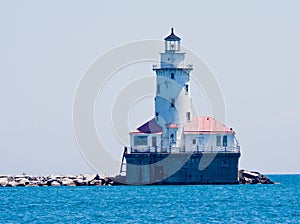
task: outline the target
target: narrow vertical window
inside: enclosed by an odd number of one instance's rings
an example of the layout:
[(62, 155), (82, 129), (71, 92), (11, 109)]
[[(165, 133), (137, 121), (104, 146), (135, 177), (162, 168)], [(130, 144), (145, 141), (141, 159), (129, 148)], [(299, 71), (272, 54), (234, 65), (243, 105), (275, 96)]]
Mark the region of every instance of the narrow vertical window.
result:
[(216, 136), (217, 140), (216, 138), (216, 146), (221, 146), (221, 136)]
[(192, 142), (193, 145), (196, 145), (196, 139), (193, 139)]
[(174, 79), (174, 73), (171, 73), (171, 79)]
[(186, 112), (186, 117), (187, 121), (190, 121), (190, 112)]
[(226, 148), (227, 144), (227, 136), (223, 136), (223, 146), (225, 146)]
[(152, 147), (155, 147), (157, 144), (157, 140), (156, 136), (152, 136)]
[(170, 105), (171, 107), (175, 107), (175, 99), (171, 99)]
[(157, 94), (160, 94), (160, 85), (157, 85)]
[(158, 121), (159, 113), (157, 111), (155, 114), (156, 121)]
[(188, 93), (189, 91), (189, 85), (187, 83), (185, 86), (185, 92)]

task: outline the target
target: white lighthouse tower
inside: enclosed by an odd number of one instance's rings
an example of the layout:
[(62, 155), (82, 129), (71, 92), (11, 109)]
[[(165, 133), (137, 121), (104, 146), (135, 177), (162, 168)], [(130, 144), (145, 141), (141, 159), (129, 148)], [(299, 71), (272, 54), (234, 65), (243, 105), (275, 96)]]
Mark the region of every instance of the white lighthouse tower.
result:
[(165, 38), (165, 48), (164, 52), (160, 54), (160, 65), (152, 67), (156, 74), (156, 84), (155, 111), (155, 119), (162, 128), (162, 139), (161, 144), (162, 148), (172, 147), (175, 149), (180, 149), (184, 143), (182, 138), (184, 125), (191, 120), (191, 111), (190, 84), (190, 72), (192, 69), (192, 65), (186, 66), (185, 63), (185, 53), (181, 51), (180, 38), (174, 34), (173, 27), (171, 30), (171, 34)]

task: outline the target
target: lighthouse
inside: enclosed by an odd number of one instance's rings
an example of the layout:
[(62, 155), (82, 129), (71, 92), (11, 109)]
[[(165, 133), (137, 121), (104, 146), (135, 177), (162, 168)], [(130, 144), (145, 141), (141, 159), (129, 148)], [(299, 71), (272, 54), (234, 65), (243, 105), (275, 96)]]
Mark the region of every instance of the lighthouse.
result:
[(164, 39), (165, 43), (165, 47), (164, 52), (160, 54), (160, 62), (159, 66), (154, 66), (153, 69), (156, 73), (156, 85), (155, 108), (155, 119), (162, 128), (162, 148), (170, 147), (176, 149), (185, 146), (182, 138), (183, 128), (191, 119), (191, 113), (190, 82), (190, 72), (193, 66), (185, 64), (185, 53), (181, 51), (181, 38), (180, 38), (174, 34), (174, 28), (171, 29), (171, 34)]
[(235, 137), (235, 131), (210, 116), (197, 116), (192, 113), (192, 109), (190, 89), (190, 76), (193, 69), (192, 65), (186, 63), (186, 53), (181, 50), (181, 38), (176, 35), (171, 27), (171, 33), (164, 40), (164, 49), (160, 54), (160, 61), (158, 65), (153, 65), (153, 70), (156, 74), (156, 87), (154, 115), (152, 119), (139, 126), (137, 129), (130, 132), (130, 146), (125, 146), (121, 166), (120, 173), (127, 173), (121, 179), (127, 184), (233, 184), (238, 183), (238, 163), (240, 155), (240, 147)]

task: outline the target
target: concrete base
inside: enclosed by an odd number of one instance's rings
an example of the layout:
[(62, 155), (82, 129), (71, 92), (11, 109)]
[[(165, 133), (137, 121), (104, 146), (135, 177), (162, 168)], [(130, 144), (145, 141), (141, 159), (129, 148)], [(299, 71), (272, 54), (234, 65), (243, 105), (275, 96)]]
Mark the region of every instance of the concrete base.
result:
[(133, 153), (125, 155), (126, 161), (126, 173), (125, 184), (134, 185), (161, 184), (165, 184), (172, 185), (176, 184), (180, 185), (203, 184), (238, 184), (238, 161), (240, 156), (240, 152), (204, 153), (198, 153)]

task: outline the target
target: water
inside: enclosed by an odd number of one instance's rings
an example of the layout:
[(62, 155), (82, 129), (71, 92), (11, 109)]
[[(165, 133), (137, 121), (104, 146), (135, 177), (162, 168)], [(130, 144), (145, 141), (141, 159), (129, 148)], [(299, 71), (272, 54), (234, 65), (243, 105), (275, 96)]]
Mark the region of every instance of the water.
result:
[(270, 179), (282, 183), (274, 185), (220, 185), (214, 186), (210, 185), (192, 186), (111, 186), (89, 187), (36, 187), (0, 188), (0, 223), (103, 223), (107, 222), (116, 223), (203, 223), (211, 222), (220, 223), (300, 223), (300, 175), (270, 175)]

